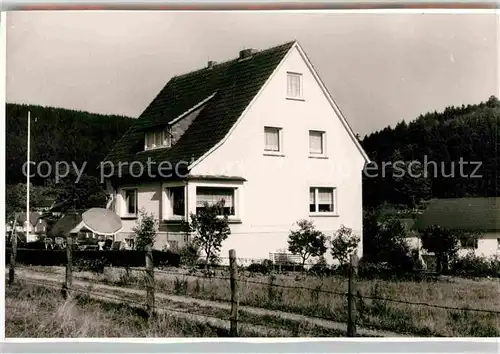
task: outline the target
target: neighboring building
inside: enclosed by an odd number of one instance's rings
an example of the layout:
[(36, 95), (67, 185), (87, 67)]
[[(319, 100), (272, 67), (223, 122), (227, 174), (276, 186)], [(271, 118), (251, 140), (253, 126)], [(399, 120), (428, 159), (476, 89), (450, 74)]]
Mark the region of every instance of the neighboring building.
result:
[(417, 231), (422, 232), (432, 225), (438, 225), (443, 228), (454, 230), (462, 230), (480, 234), (481, 235), (477, 242), (462, 244), (459, 254), (463, 255), (472, 251), (479, 256), (487, 256), (500, 255), (500, 198), (454, 198), (450, 199), (437, 199), (431, 200), (426, 210), (416, 219), (414, 227)]
[[(37, 212), (29, 212), (29, 223), (25, 212), (18, 212), (17, 215), (16, 227), (15, 228), (17, 233), (27, 235), (27, 237), (25, 236), (26, 241), (29, 242), (36, 241), (38, 235), (42, 235), (46, 233), (47, 229), (47, 223), (42, 217), (41, 213)], [(9, 223), (6, 227), (6, 231), (10, 233), (12, 231), (13, 227), (12, 223)]]
[(92, 208), (88, 210), (80, 210), (68, 211), (62, 218), (57, 221), (49, 232), (49, 236), (55, 240), (65, 241), (68, 236), (72, 236), (74, 240), (81, 244), (97, 244), (101, 241), (109, 240), (113, 243), (115, 234), (121, 227), (121, 221), (117, 215), (111, 211), (100, 208)]
[[(362, 171), (368, 158), (338, 107), (333, 100), (298, 42), (292, 42), (262, 51), (242, 50), (237, 58), (220, 64), (209, 62), (205, 68), (172, 78), (154, 99), (127, 133), (119, 139), (106, 158), (107, 189), (113, 198), (108, 207), (122, 217), (123, 228), (116, 238), (132, 243), (135, 237), (133, 231), (141, 209), (154, 214), (160, 222), (160, 232), (154, 248), (182, 246), (190, 239), (182, 224), (206, 202), (213, 203), (224, 198), (232, 233), (223, 244), (221, 256), (227, 257), (229, 249), (235, 248), (238, 258), (268, 258), (269, 254), (287, 247), (288, 236), (296, 221), (303, 219), (313, 220), (318, 229), (330, 236), (343, 224), (362, 238)], [(362, 253), (362, 240), (358, 248), (360, 257)]]
[(55, 198), (49, 196), (45, 196), (41, 198), (41, 199), (33, 209), (38, 212), (43, 213), (47, 212), (51, 210), (55, 203)]

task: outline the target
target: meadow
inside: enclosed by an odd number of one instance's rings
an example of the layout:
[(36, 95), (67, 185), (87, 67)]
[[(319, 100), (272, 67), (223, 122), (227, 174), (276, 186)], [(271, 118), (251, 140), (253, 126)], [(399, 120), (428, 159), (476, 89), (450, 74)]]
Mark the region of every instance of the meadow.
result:
[[(496, 337), (500, 335), (499, 314), (462, 310), (470, 309), (500, 312), (500, 280), (481, 279), (477, 280), (452, 277), (441, 277), (436, 280), (414, 281), (364, 280), (359, 278), (356, 283), (358, 294), (356, 301), (358, 327), (395, 332), (403, 335), (422, 336)], [(239, 284), (239, 305), (253, 308), (282, 311), (283, 316), (251, 315), (241, 310), (240, 321), (270, 327), (269, 335), (279, 335), (281, 329), (292, 336), (337, 336), (345, 334), (315, 326), (299, 328), (297, 323), (287, 318), (286, 314), (299, 314), (326, 320), (345, 323), (347, 319), (347, 280), (340, 276), (319, 277), (299, 274), (284, 274), (266, 275), (241, 272)], [(186, 298), (228, 303), (230, 299), (229, 272), (219, 269), (213, 278), (205, 278), (200, 274), (177, 268), (155, 270), (155, 292), (159, 294), (170, 294)], [(103, 273), (85, 271), (73, 272), (74, 279), (86, 280), (96, 284), (105, 284), (127, 289), (145, 289), (144, 272), (139, 269), (116, 268), (106, 267)], [(209, 302), (204, 306), (194, 306), (188, 302), (175, 305), (189, 313), (229, 319), (229, 310), (212, 307)], [(21, 267), (31, 272), (43, 273), (63, 282), (65, 271), (63, 267), (31, 267)], [(221, 336), (212, 330), (205, 329), (190, 332), (181, 336), (198, 336), (208, 332), (210, 336)], [(114, 314), (105, 315), (103, 310), (101, 317), (113, 324)], [(71, 306), (86, 309), (86, 302)], [(31, 296), (29, 301), (41, 302), (36, 296)], [(126, 321), (125, 327), (136, 321)], [(124, 319), (129, 315), (122, 315), (116, 317)], [(128, 327), (121, 332), (130, 333)], [(154, 328), (146, 330), (156, 333)], [(7, 320), (11, 316), (8, 309)], [(98, 305), (94, 310), (102, 308)]]

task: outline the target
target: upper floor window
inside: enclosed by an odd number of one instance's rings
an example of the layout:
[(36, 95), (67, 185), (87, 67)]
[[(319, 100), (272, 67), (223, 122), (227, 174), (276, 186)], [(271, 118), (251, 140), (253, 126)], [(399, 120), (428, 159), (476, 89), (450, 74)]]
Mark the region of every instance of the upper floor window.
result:
[(316, 156), (320, 156), (325, 155), (325, 133), (321, 131), (309, 131), (309, 151), (310, 155)]
[(335, 211), (334, 200), (334, 194), (335, 188), (321, 188), (311, 187), (310, 190), (310, 213), (332, 213)]
[(167, 147), (171, 147), (171, 137), (170, 130), (165, 129), (161, 129), (156, 131), (148, 132), (145, 135), (145, 150), (149, 150), (158, 148)]
[(292, 98), (302, 98), (302, 90), (303, 92), (302, 83), (302, 74), (288, 72), (287, 75), (287, 97)]
[(223, 200), (224, 202), (224, 207), (220, 210), (219, 214), (222, 215), (235, 216), (235, 188), (213, 187), (196, 187), (196, 209), (197, 213), (205, 208), (205, 203), (208, 203), (208, 205), (214, 205)]
[(265, 138), (265, 151), (272, 152), (281, 152), (281, 128), (273, 127), (266, 127), (264, 128)]

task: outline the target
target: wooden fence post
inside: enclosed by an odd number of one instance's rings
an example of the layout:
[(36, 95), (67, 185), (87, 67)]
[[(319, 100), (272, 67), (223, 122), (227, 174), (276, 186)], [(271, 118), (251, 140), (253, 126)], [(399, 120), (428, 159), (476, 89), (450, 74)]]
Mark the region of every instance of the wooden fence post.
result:
[(71, 235), (70, 235), (66, 237), (66, 258), (67, 256), (66, 268), (65, 281), (63, 285), (62, 293), (64, 298), (67, 299), (71, 296), (72, 280), (72, 263), (73, 239)]
[(14, 283), (15, 277), (15, 267), (17, 251), (17, 234), (16, 230), (17, 218), (17, 214), (16, 214), (14, 219), (12, 231), (11, 236), (11, 249), (10, 260), (9, 277), (8, 284), (11, 285)]
[(230, 337), (238, 337), (238, 331), (237, 327), (238, 321), (238, 307), (239, 303), (238, 288), (238, 268), (236, 258), (236, 252), (233, 248), (229, 251), (230, 267), (230, 276), (231, 298), (231, 304), (230, 327)]
[(350, 337), (356, 337), (356, 304), (355, 300), (356, 292), (356, 286), (357, 264), (358, 262), (357, 257), (354, 253), (350, 258), (349, 270), (348, 275), (348, 313), (347, 336)]
[(146, 253), (146, 293), (147, 311), (150, 318), (154, 315), (155, 296), (154, 293), (155, 289), (154, 278), (154, 267), (152, 249), (152, 245), (148, 245), (145, 247)]

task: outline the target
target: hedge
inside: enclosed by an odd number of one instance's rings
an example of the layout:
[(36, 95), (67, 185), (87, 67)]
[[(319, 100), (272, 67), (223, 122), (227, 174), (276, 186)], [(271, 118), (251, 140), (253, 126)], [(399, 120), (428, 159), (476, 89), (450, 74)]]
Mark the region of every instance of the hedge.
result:
[[(126, 267), (141, 267), (145, 266), (145, 252), (134, 250), (109, 250), (105, 251), (93, 250), (86, 250), (82, 251), (76, 250), (72, 252), (75, 264), (82, 260), (102, 260), (107, 266)], [(43, 249), (17, 249), (16, 262), (26, 265), (51, 266), (66, 266), (66, 249), (47, 250)], [(170, 251), (163, 251), (153, 250), (153, 261), (155, 266), (163, 266), (167, 265), (177, 267), (180, 265), (180, 256)], [(9, 264), (11, 248), (7, 248), (5, 253), (6, 264)]]

